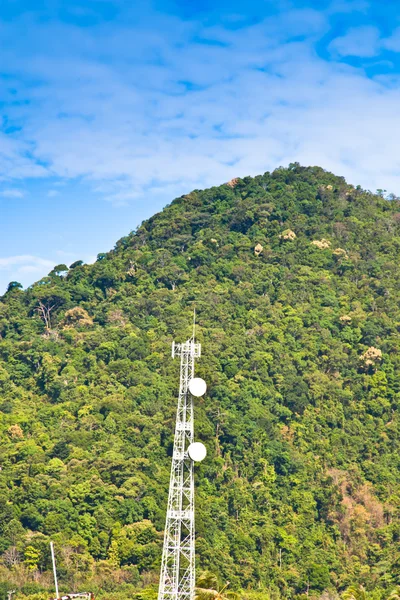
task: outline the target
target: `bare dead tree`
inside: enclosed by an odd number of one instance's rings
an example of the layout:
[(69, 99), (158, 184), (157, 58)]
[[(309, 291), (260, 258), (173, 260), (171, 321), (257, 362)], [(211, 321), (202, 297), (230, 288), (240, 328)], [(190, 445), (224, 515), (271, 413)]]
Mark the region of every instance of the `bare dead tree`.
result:
[(37, 304), (35, 310), (43, 321), (47, 332), (51, 332), (52, 328), (52, 317), (53, 311), (61, 306), (65, 302), (65, 298), (63, 296), (56, 293), (46, 298), (40, 299), (37, 300)]
[(58, 303), (48, 304), (44, 304), (40, 299), (36, 308), (36, 312), (37, 311), (44, 322), (47, 330), (51, 330), (51, 314), (53, 310), (57, 307)]
[(11, 546), (3, 553), (2, 557), (2, 561), (5, 565), (11, 569), (18, 565), (21, 561), (21, 557), (15, 546)]

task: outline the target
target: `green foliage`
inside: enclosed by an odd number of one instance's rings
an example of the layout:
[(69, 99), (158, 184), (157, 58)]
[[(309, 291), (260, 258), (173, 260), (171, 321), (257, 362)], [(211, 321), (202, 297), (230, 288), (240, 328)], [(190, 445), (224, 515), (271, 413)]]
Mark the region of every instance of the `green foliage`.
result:
[(7, 291), (8, 293), (13, 291), (23, 289), (23, 288), (22, 284), (16, 281), (13, 281), (8, 284)]
[(33, 571), (37, 569), (40, 557), (40, 554), (38, 550), (33, 546), (30, 545), (25, 548), (24, 555), (24, 561), (27, 566), (28, 570)]
[(52, 270), (49, 275), (62, 275), (68, 271), (68, 267), (64, 264), (57, 264)]
[[(47, 590), (52, 575), (48, 541), (54, 539), (62, 591), (90, 588), (107, 599), (156, 598), (170, 469), (179, 367), (170, 357), (171, 340), (183, 341), (189, 337), (194, 304), (197, 312), (197, 334), (203, 350), (196, 372), (208, 382), (208, 394), (196, 402), (196, 433), (208, 450), (207, 460), (196, 468), (196, 520), (198, 569), (214, 574), (214, 585), (201, 588), (232, 597), (236, 591), (244, 598), (300, 598), (327, 594), (382, 599), (395, 594), (399, 579), (400, 415), (400, 309), (399, 304), (400, 202), (356, 188), (317, 167), (305, 168), (293, 163), (289, 168), (183, 196), (121, 240), (111, 252), (99, 254), (94, 265), (61, 265), (24, 292), (15, 284), (0, 300), (0, 554), (0, 580), (15, 586), (21, 598)], [(43, 586), (25, 594), (22, 582)]]

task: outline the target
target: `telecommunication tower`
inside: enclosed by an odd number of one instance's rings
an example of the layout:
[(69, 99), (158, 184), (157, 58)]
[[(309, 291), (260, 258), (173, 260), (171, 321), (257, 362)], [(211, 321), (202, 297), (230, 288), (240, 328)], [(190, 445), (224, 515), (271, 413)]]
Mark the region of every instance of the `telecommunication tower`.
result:
[(158, 600), (194, 600), (195, 586), (195, 522), (194, 499), (194, 463), (203, 460), (206, 455), (206, 449), (203, 444), (194, 440), (193, 397), (201, 397), (206, 391), (206, 384), (202, 379), (194, 377), (195, 358), (201, 357), (201, 345), (195, 342), (194, 331), (192, 338), (181, 344), (172, 343), (172, 358), (180, 355), (180, 381), (169, 491), (160, 578)]

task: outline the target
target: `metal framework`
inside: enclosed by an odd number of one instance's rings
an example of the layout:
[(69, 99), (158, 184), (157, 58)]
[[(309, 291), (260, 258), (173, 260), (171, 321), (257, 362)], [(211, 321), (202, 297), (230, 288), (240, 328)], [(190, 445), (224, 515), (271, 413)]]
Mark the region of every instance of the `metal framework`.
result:
[(194, 485), (193, 462), (188, 455), (187, 449), (194, 439), (193, 398), (188, 390), (189, 382), (194, 376), (194, 359), (201, 356), (201, 344), (195, 343), (194, 336), (183, 344), (172, 344), (172, 357), (181, 356), (180, 377), (180, 384), (176, 422), (166, 521), (159, 589), (158, 600), (194, 600), (195, 575)]

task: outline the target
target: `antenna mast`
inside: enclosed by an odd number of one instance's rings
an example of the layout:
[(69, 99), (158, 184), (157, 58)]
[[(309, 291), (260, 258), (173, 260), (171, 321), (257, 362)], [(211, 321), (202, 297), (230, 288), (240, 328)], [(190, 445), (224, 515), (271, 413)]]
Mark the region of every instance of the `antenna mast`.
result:
[(194, 600), (195, 580), (194, 467), (194, 461), (200, 461), (206, 456), (206, 450), (203, 444), (194, 441), (193, 397), (202, 396), (206, 390), (206, 384), (201, 378), (194, 378), (194, 359), (201, 357), (201, 345), (195, 342), (195, 314), (194, 312), (193, 337), (182, 344), (172, 344), (172, 357), (180, 356), (180, 382), (173, 451), (162, 561), (158, 596), (158, 600)]

